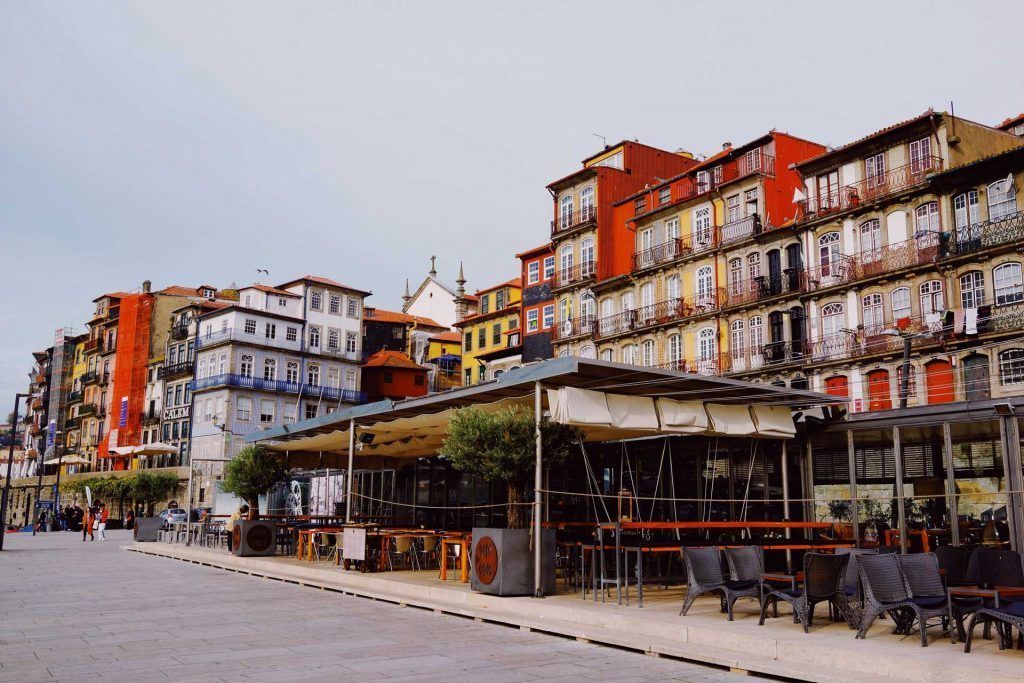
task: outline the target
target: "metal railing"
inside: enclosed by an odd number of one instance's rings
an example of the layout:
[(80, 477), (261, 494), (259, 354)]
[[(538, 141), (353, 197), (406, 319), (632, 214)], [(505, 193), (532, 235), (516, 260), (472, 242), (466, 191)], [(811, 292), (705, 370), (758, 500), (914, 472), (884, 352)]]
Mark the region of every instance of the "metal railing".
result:
[(720, 288), (707, 294), (691, 298), (682, 297), (665, 300), (596, 319), (594, 326), (595, 337), (602, 338), (638, 331), (692, 317), (720, 311), (725, 300), (724, 290)]
[(772, 228), (763, 224), (760, 215), (756, 214), (723, 225), (720, 229), (721, 241), (723, 244), (748, 238), (761, 233)]
[(158, 371), (158, 379), (166, 379), (192, 373), (195, 363), (194, 359), (192, 359), (169, 365), (163, 365)]
[(804, 274), (806, 281), (805, 290), (814, 291), (851, 282), (855, 279), (856, 269), (856, 260), (852, 257), (840, 255), (827, 264), (814, 267), (807, 270)]
[(758, 346), (739, 349), (732, 349), (729, 353), (730, 372), (754, 372), (775, 366), (802, 361), (806, 358), (806, 344), (802, 341), (780, 341), (766, 343)]
[(562, 287), (590, 280), (594, 278), (596, 274), (596, 261), (584, 261), (568, 268), (556, 270), (554, 287)]
[(256, 390), (296, 394), (300, 393), (311, 398), (320, 398), (338, 400), (353, 403), (363, 403), (367, 400), (365, 392), (320, 385), (312, 385), (295, 383), (278, 380), (268, 380), (231, 373), (226, 373), (194, 380), (190, 384), (192, 392), (214, 387), (226, 386)]
[(564, 215), (560, 215), (555, 219), (551, 221), (551, 227), (552, 235), (577, 228), (596, 220), (597, 211), (595, 206), (589, 206), (571, 212)]
[(754, 278), (731, 283), (728, 287), (727, 308), (768, 299), (785, 294), (796, 294), (805, 291), (805, 278), (801, 277), (801, 272), (796, 269), (787, 269), (774, 277), (767, 275), (758, 276)]
[(911, 239), (883, 246), (877, 249), (860, 252), (856, 257), (855, 279), (861, 279), (878, 276), (918, 265), (932, 263), (938, 257), (939, 247), (937, 239), (932, 240), (926, 239)]
[(88, 371), (81, 376), (81, 382), (84, 386), (86, 384), (96, 383), (100, 381), (100, 373), (96, 371)]
[(593, 316), (583, 316), (560, 321), (552, 329), (552, 340), (563, 340), (584, 335), (590, 335), (594, 333), (595, 319)]
[[(301, 342), (298, 337), (293, 341), (289, 341), (283, 336), (275, 334), (274, 338), (269, 338), (264, 334), (256, 332), (247, 332), (243, 329), (230, 328), (201, 334), (196, 339), (196, 348), (207, 348), (219, 344), (233, 341), (242, 342), (287, 350), (297, 351), (301, 350)], [(313, 352), (320, 352), (314, 348)]]
[(711, 228), (698, 235), (689, 234), (682, 237), (672, 239), (647, 249), (634, 252), (632, 259), (632, 271), (638, 271), (662, 264), (669, 263), (677, 259), (695, 255), (714, 250), (718, 243), (718, 228)]
[(972, 253), (998, 246), (1010, 244), (1019, 244), (1024, 242), (1024, 211), (1019, 211), (996, 220), (990, 220), (970, 225), (955, 228), (952, 232), (943, 234), (942, 257), (949, 257)]
[(83, 401), (84, 392), (80, 390), (76, 391), (69, 392), (67, 399), (69, 404), (77, 403)]
[(872, 202), (905, 189), (921, 184), (928, 174), (942, 169), (943, 163), (941, 157), (929, 156), (905, 165), (891, 169), (881, 175), (868, 177), (856, 182), (839, 188), (825, 195), (815, 195), (799, 203), (803, 213), (802, 220), (810, 220), (839, 212), (858, 208), (861, 204)]
[(171, 328), (170, 333), (172, 339), (180, 341), (186, 339), (189, 335), (189, 325), (176, 324)]

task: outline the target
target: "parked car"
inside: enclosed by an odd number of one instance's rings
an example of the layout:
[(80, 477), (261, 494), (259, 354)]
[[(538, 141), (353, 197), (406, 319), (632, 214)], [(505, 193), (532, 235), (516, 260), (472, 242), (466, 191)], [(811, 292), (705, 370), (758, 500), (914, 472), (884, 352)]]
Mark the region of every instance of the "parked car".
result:
[(163, 528), (169, 528), (170, 524), (178, 522), (185, 522), (187, 517), (186, 511), (182, 508), (169, 508), (158, 513), (157, 517), (161, 519)]

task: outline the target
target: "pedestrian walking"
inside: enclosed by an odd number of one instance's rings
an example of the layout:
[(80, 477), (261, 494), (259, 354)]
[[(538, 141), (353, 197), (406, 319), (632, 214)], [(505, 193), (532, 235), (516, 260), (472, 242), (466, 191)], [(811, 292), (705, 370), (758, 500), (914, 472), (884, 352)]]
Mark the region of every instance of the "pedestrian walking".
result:
[(83, 542), (85, 541), (87, 536), (88, 536), (90, 540), (95, 540), (94, 535), (95, 514), (96, 506), (89, 506), (86, 511), (85, 516), (85, 522), (82, 529), (83, 533)]
[(236, 523), (243, 519), (248, 518), (249, 508), (248, 504), (244, 504), (231, 514), (225, 527), (228, 533), (228, 548), (229, 552), (233, 552), (233, 533)]
[(134, 510), (130, 509), (126, 512), (125, 521), (125, 528), (131, 531), (134, 527), (135, 515)]
[(99, 502), (98, 519), (98, 529), (99, 541), (106, 541), (105, 531), (109, 515), (109, 511), (104, 502)]

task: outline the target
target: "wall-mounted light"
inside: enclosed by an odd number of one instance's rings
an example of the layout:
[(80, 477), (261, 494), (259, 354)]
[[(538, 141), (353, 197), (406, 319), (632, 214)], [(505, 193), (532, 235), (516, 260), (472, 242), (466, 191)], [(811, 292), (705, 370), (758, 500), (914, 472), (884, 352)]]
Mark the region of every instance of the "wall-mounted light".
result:
[(1014, 407), (1011, 403), (1005, 402), (1007, 403), (997, 403), (992, 406), (997, 416), (1004, 417), (1011, 417), (1015, 415)]

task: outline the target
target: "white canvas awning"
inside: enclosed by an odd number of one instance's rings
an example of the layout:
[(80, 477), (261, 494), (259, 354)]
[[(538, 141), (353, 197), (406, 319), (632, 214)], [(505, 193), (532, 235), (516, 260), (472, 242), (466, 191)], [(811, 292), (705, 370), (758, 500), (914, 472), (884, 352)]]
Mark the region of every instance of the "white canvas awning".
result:
[(724, 404), (706, 403), (705, 407), (710, 423), (710, 431), (717, 434), (732, 436), (755, 436), (758, 432), (751, 416), (750, 407), (746, 404)]
[(553, 421), (562, 424), (583, 427), (612, 427), (612, 420), (605, 393), (570, 387), (564, 387), (557, 389), (547, 390), (548, 403)]
[(785, 406), (757, 405), (751, 406), (751, 411), (758, 434), (762, 436), (781, 438), (793, 438), (796, 434), (796, 429), (791, 409)]
[(662, 431), (679, 434), (704, 434), (708, 428), (708, 417), (703, 404), (695, 401), (680, 401), (664, 398), (659, 398), (656, 403)]

